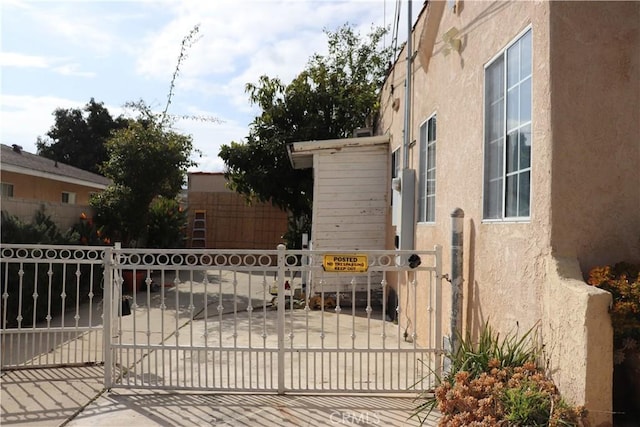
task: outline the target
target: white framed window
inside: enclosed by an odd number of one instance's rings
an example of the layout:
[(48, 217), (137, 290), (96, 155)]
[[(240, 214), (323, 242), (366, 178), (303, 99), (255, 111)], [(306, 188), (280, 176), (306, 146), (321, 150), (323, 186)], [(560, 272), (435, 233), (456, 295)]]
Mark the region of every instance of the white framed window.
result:
[(13, 198), (14, 196), (14, 185), (9, 183), (1, 183), (1, 193), (0, 193), (2, 197)]
[(70, 192), (62, 192), (61, 201), (62, 203), (69, 204), (75, 204), (76, 202), (76, 193)]
[[(391, 177), (392, 181), (391, 186), (393, 190), (394, 187), (394, 180), (400, 176), (400, 149), (398, 148), (391, 153)], [(391, 205), (394, 206), (394, 199), (392, 196), (391, 201)]]
[(398, 184), (400, 179), (401, 165), (400, 146), (391, 153), (391, 208), (391, 217), (392, 225), (399, 226), (401, 215), (400, 207), (401, 205), (401, 195)]
[(530, 217), (531, 184), (532, 110), (532, 32), (529, 28), (485, 67), (484, 108), (484, 177), (483, 216), (484, 220), (526, 219)]
[(418, 178), (419, 182), (418, 197), (418, 222), (435, 222), (436, 172), (436, 115), (433, 115), (420, 126), (419, 135), (419, 174)]

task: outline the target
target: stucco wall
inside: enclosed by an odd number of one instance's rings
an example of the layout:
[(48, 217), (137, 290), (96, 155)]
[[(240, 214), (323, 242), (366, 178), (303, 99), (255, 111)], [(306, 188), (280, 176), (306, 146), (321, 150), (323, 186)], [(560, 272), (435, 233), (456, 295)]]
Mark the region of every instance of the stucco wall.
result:
[(611, 301), (611, 295), (603, 290), (584, 284), (578, 262), (574, 259), (553, 258), (548, 263), (548, 274), (543, 293), (544, 315), (541, 323), (544, 342), (543, 354), (556, 384), (565, 396), (575, 403), (584, 404), (590, 412), (589, 416), (593, 426), (608, 426), (611, 421), (613, 369), (613, 352), (612, 347), (613, 333), (608, 312)]
[(0, 178), (2, 182), (14, 185), (14, 198), (19, 199), (29, 199), (44, 202), (52, 202), (57, 203), (61, 202), (61, 198), (62, 192), (69, 192), (76, 193), (76, 204), (81, 205), (88, 205), (90, 193), (102, 192), (102, 190), (95, 188), (39, 177), (29, 176), (13, 172), (1, 171)]
[[(455, 14), (446, 3), (431, 1), (426, 14), (413, 31), (419, 59), (413, 66), (412, 94), (411, 141), (418, 140), (419, 125), (433, 114), (437, 114), (436, 219), (434, 224), (416, 224), (416, 249), (430, 249), (436, 243), (444, 246), (444, 272), (450, 274), (451, 212), (458, 207), (464, 209), (464, 327), (474, 332), (486, 321), (503, 334), (542, 325), (541, 336), (552, 375), (567, 399), (596, 411), (591, 421), (605, 424), (611, 420), (611, 331), (605, 296), (581, 282), (577, 267), (565, 276), (559, 273), (553, 251), (584, 264), (587, 254), (612, 249), (625, 231), (630, 234), (614, 254), (633, 254), (638, 241), (639, 201), (637, 116), (637, 85), (626, 85), (627, 90), (636, 92), (619, 98), (631, 109), (622, 113), (624, 124), (608, 115), (615, 124), (609, 134), (621, 135), (623, 147), (610, 150), (612, 143), (590, 141), (587, 145), (600, 153), (587, 155), (588, 168), (583, 169), (584, 133), (580, 130), (581, 137), (569, 137), (576, 123), (590, 122), (591, 132), (599, 125), (599, 107), (585, 107), (585, 116), (578, 121), (567, 121), (569, 110), (579, 104), (592, 102), (586, 98), (556, 99), (558, 87), (571, 80), (580, 81), (589, 56), (585, 45), (581, 66), (573, 67), (558, 58), (574, 48), (568, 41), (557, 42), (558, 28), (571, 25), (572, 7), (563, 2), (461, 2), (462, 10)], [(521, 222), (488, 222), (482, 220), (484, 67), (528, 26), (532, 29), (533, 73), (531, 219)], [(382, 118), (378, 132), (390, 134), (392, 150), (402, 145), (405, 63), (404, 51), (388, 78), (382, 93)], [(621, 205), (626, 213), (613, 213), (605, 221), (604, 231), (598, 229), (599, 219), (589, 218), (590, 196), (620, 188), (617, 196), (605, 197), (606, 207), (597, 208), (598, 217), (606, 216), (614, 201), (629, 196)], [(607, 170), (598, 173), (601, 182), (595, 186), (587, 176), (594, 167), (590, 162), (609, 153), (621, 161), (622, 151), (630, 155), (619, 172), (608, 159)], [(589, 13), (577, 19), (583, 33), (588, 27), (590, 44), (614, 46), (608, 36), (601, 42), (597, 35), (603, 31), (586, 17)], [(456, 26), (461, 43), (460, 53), (443, 54), (442, 34)], [(637, 6), (621, 4), (632, 17), (611, 19), (607, 25), (635, 22)], [(444, 285), (443, 325), (449, 323), (450, 287)], [(605, 81), (607, 71), (587, 71), (588, 81)], [(410, 167), (418, 170), (418, 143), (410, 148)], [(615, 56), (633, 74), (638, 75), (637, 62)], [(628, 28), (612, 36), (626, 40), (635, 40)], [(425, 21), (438, 26), (437, 31), (428, 30), (418, 45)], [(565, 64), (566, 73), (555, 74), (555, 63)], [(429, 327), (426, 317), (418, 321), (418, 330)], [(419, 296), (415, 302), (420, 310), (427, 300)], [(575, 8), (590, 8), (591, 2), (576, 4)], [(615, 110), (621, 107), (612, 100), (606, 105)], [(617, 82), (613, 87), (618, 95), (623, 90)], [(604, 5), (596, 5), (593, 14), (597, 15)], [(564, 108), (556, 109), (557, 103), (564, 103)], [(568, 177), (579, 171), (576, 179)]]
[[(548, 5), (543, 2), (463, 2), (462, 12), (456, 15), (445, 5), (437, 36), (427, 70), (422, 62), (416, 62), (414, 67), (411, 140), (417, 139), (420, 124), (433, 114), (437, 114), (436, 218), (435, 224), (417, 224), (416, 229), (416, 248), (430, 249), (435, 243), (444, 245), (444, 270), (450, 272), (450, 214), (457, 207), (465, 211), (465, 324), (475, 328), (488, 319), (500, 331), (531, 328), (541, 316), (541, 285), (545, 276), (545, 260), (550, 252), (549, 234), (550, 188), (549, 161), (550, 145), (549, 128)], [(531, 220), (523, 223), (482, 223), (483, 150), (483, 110), (484, 66), (530, 24), (533, 30), (534, 63), (533, 76), (533, 165), (532, 180), (533, 192)], [(390, 132), (393, 149), (402, 143), (403, 108), (393, 111), (392, 101), (397, 98), (402, 106), (404, 102), (405, 59), (401, 59), (389, 77), (382, 94), (383, 105), (382, 132)], [(441, 35), (452, 27), (457, 27), (462, 44), (461, 52), (444, 55)], [(418, 143), (410, 151), (410, 166), (418, 170)], [(422, 23), (414, 31), (416, 49), (429, 49), (426, 43), (418, 44)], [(450, 312), (445, 308), (443, 319), (448, 322)], [(446, 286), (445, 301), (449, 298)]]
[(234, 192), (227, 187), (227, 183), (223, 173), (194, 172), (196, 173), (188, 173), (188, 190), (194, 192), (203, 192), (232, 193)]
[(47, 202), (42, 202), (34, 200), (14, 199), (1, 198), (0, 205), (1, 209), (16, 217), (25, 223), (32, 223), (35, 213), (44, 205), (46, 215), (50, 216), (59, 228), (63, 232), (80, 221), (81, 214), (84, 213), (89, 217), (93, 217), (94, 213), (90, 206), (82, 205), (77, 205)]
[(552, 175), (553, 212), (552, 243), (554, 251), (562, 256), (578, 257), (584, 275), (593, 266), (625, 260), (640, 261), (640, 2), (628, 2), (554, 2), (550, 4), (552, 45), (550, 59), (553, 76), (551, 91), (551, 107), (553, 111), (552, 129), (554, 137)]

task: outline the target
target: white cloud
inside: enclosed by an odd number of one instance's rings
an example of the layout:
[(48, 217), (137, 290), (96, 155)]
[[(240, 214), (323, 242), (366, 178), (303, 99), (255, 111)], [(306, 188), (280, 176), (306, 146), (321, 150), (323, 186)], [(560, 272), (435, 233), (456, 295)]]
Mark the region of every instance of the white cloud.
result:
[(52, 70), (62, 75), (68, 76), (83, 77), (95, 77), (97, 73), (85, 71), (79, 71), (79, 64), (63, 64), (65, 65), (55, 66)]
[(29, 55), (13, 52), (0, 52), (0, 64), (4, 67), (33, 68), (48, 68), (50, 65), (50, 59), (42, 56)]
[(65, 76), (86, 77), (94, 77), (97, 73), (80, 70), (80, 64), (74, 63), (68, 63), (66, 58), (56, 58), (24, 54), (13, 52), (0, 52), (0, 63), (2, 67), (25, 68), (49, 69), (57, 73)]
[(384, 21), (382, 1), (347, 1), (246, 1), (242, 2), (223, 0), (213, 2), (182, 2), (174, 6), (175, 18), (165, 26), (148, 35), (137, 62), (136, 69), (143, 76), (161, 81), (169, 81), (175, 68), (180, 49), (180, 42), (195, 24), (200, 24), (200, 39), (187, 51), (188, 56), (181, 66), (181, 73), (176, 83), (177, 92), (184, 94), (193, 91), (215, 98), (224, 98), (238, 111), (246, 114), (254, 111), (249, 102), (245, 89), (246, 83), (256, 83), (261, 75), (276, 77), (287, 83), (304, 68), (313, 53), (326, 53), (327, 39), (322, 29), (333, 30), (345, 23), (348, 17), (357, 17), (350, 22), (364, 35), (369, 31), (375, 20)]
[(230, 143), (232, 141), (240, 142), (247, 135), (247, 128), (243, 125), (215, 113), (192, 108), (189, 113), (197, 116), (214, 117), (220, 118), (223, 122), (219, 123), (207, 121), (200, 121), (185, 119), (180, 120), (174, 125), (175, 130), (193, 136), (194, 148), (198, 150), (202, 153), (202, 157), (196, 156), (193, 158), (199, 165), (191, 169), (193, 171), (220, 172), (224, 171), (224, 163), (218, 156), (219, 150), (221, 145)]

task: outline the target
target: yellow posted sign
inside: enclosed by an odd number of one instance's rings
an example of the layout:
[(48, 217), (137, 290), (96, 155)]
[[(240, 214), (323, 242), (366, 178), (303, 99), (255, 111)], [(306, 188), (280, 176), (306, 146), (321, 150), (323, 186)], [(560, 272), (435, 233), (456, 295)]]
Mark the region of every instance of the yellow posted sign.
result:
[(323, 260), (323, 267), (326, 272), (366, 272), (368, 268), (368, 259), (367, 255), (357, 254), (325, 254)]

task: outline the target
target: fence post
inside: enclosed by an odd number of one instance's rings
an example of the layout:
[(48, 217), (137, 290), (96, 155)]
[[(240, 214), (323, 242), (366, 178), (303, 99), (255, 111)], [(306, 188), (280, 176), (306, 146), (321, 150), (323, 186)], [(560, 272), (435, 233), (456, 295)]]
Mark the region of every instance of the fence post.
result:
[(285, 330), (285, 312), (286, 308), (285, 297), (285, 290), (284, 286), (285, 278), (286, 250), (286, 246), (282, 244), (277, 246), (278, 254), (278, 280), (277, 287), (278, 291), (277, 296), (277, 317), (278, 351), (278, 394), (284, 394), (284, 372), (285, 356), (284, 352), (285, 344), (284, 340)]
[(451, 282), (452, 286), (451, 301), (451, 334), (450, 338), (451, 342), (451, 350), (454, 354), (458, 349), (460, 344), (458, 341), (457, 334), (462, 332), (462, 306), (463, 258), (463, 233), (464, 211), (460, 208), (456, 208), (451, 214), (452, 233), (451, 236)]
[(103, 305), (102, 309), (103, 317), (103, 346), (104, 368), (104, 387), (109, 390), (112, 386), (113, 378), (112, 368), (113, 364), (112, 361), (113, 356), (111, 348), (111, 341), (112, 335), (111, 331), (112, 313), (112, 294), (113, 290), (112, 283), (113, 272), (112, 268), (113, 262), (113, 248), (108, 246), (105, 250), (103, 278)]

